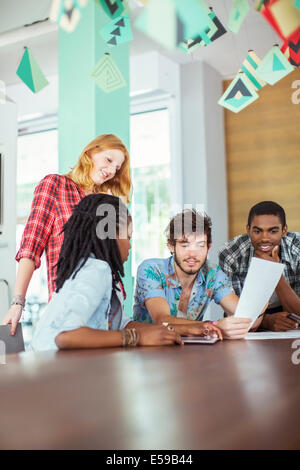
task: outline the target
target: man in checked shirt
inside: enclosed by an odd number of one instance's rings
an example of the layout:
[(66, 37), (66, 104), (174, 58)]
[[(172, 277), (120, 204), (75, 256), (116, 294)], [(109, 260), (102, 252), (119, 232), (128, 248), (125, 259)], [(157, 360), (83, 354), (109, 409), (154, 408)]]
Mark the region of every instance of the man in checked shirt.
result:
[(224, 245), (219, 252), (219, 265), (231, 280), (235, 293), (240, 297), (252, 256), (271, 261), (285, 264), (284, 272), (270, 300), (268, 308), (265, 313), (260, 328), (276, 331), (285, 331), (299, 327), (298, 323), (287, 317), (292, 312), (300, 315), (300, 234), (295, 232), (289, 232), (287, 228), (285, 210), (278, 204), (271, 201), (263, 201), (252, 207), (249, 213), (246, 229), (247, 233), (236, 237)]

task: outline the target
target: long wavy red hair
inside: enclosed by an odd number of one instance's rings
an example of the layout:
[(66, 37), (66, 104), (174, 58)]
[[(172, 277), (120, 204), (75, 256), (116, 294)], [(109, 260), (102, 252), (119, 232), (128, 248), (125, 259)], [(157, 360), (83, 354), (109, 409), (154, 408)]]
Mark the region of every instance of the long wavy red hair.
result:
[[(130, 171), (130, 159), (128, 150), (121, 140), (116, 136), (112, 134), (104, 134), (97, 137), (84, 148), (79, 158), (77, 163), (67, 175), (70, 178), (79, 186), (84, 190), (92, 191), (94, 193), (105, 193), (109, 191), (115, 196), (122, 197), (129, 203), (130, 201), (131, 180)], [(91, 156), (94, 150), (95, 151), (99, 152), (111, 149), (116, 149), (121, 150), (124, 154), (125, 159), (120, 169), (111, 180), (109, 180), (101, 185), (96, 185), (90, 176), (93, 168), (93, 162)]]

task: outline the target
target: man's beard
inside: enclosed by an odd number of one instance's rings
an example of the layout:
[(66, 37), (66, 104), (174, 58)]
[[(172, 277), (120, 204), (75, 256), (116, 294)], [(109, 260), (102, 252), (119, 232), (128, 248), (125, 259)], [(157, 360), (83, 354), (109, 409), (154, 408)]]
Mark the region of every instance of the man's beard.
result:
[(174, 260), (175, 262), (184, 273), (188, 275), (196, 275), (194, 274), (198, 273), (202, 266), (201, 265), (199, 269), (197, 268), (191, 268), (187, 271), (182, 265), (178, 259), (176, 253), (176, 249), (174, 252)]

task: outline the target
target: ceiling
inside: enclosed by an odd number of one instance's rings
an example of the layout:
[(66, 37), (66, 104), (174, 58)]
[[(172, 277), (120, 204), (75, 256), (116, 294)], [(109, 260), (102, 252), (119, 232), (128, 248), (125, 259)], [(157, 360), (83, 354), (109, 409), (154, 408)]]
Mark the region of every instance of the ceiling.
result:
[[(261, 15), (252, 8), (256, 0), (248, 0), (251, 7), (250, 11), (237, 36), (229, 31), (222, 37), (206, 47), (201, 47), (191, 54), (186, 54), (181, 51), (168, 51), (133, 27), (134, 40), (130, 44), (130, 54), (134, 56), (148, 51), (155, 50), (159, 51), (166, 56), (179, 63), (203, 60), (220, 72), (224, 78), (231, 78), (236, 74), (249, 49), (255, 50), (258, 56), (263, 57), (274, 43), (280, 43), (280, 39)], [(53, 30), (44, 34), (24, 39), (18, 39), (18, 29), (38, 21), (43, 21), (48, 17), (52, 0), (0, 0), (0, 79), (8, 85), (18, 83), (19, 79), (15, 74), (24, 46), (30, 47), (38, 63), (46, 75), (53, 75), (58, 73), (58, 30), (56, 26)], [(233, 0), (207, 0), (207, 4), (212, 7), (222, 23), (226, 26), (231, 6)], [(141, 8), (136, 5), (135, 0), (128, 0), (131, 7), (131, 14), (133, 21), (139, 15)], [(3, 45), (7, 33), (16, 38), (8, 45)], [(34, 27), (28, 27), (27, 37), (34, 28)]]

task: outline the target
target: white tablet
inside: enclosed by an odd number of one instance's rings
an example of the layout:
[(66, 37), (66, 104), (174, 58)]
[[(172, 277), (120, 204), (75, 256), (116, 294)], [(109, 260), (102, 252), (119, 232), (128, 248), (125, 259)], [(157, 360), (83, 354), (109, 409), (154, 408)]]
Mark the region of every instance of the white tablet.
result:
[(216, 343), (220, 338), (218, 337), (214, 338), (208, 337), (210, 338), (204, 337), (199, 337), (195, 336), (193, 337), (181, 337), (182, 340), (184, 344), (212, 344)]

